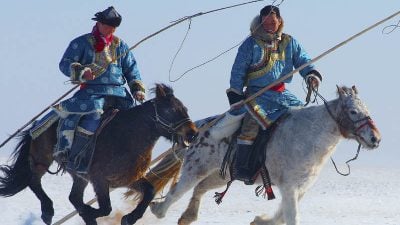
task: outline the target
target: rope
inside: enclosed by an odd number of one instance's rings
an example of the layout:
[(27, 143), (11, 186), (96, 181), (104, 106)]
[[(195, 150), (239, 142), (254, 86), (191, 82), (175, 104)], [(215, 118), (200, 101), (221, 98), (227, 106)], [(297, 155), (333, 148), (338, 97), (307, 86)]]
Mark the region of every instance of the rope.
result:
[[(391, 33), (396, 29), (400, 27), (400, 19), (397, 23), (397, 24), (390, 25), (383, 28), (382, 31), (383, 34), (389, 34)], [(388, 29), (391, 28), (391, 30), (386, 32), (384, 31)]]
[(343, 176), (347, 176), (350, 175), (351, 170), (350, 168), (350, 164), (349, 164), (350, 162), (355, 160), (357, 159), (360, 152), (361, 146), (361, 145), (360, 143), (357, 149), (356, 155), (352, 158), (346, 161), (345, 163), (348, 169), (348, 172), (347, 173), (343, 173), (339, 171), (337, 167), (335, 162), (332, 157), (330, 158), (332, 163), (333, 163), (335, 169), (337, 173)]
[[(180, 46), (175, 54), (169, 69), (169, 81), (171, 82), (175, 82), (179, 80), (188, 73), (213, 61), (217, 59), (223, 55), (234, 49), (238, 46), (242, 44), (250, 35), (248, 35), (243, 39), (239, 42), (226, 50), (223, 51), (210, 59), (188, 69), (175, 79), (173, 81), (171, 78), (171, 71), (175, 60), (177, 56), (181, 50), (183, 45), (186, 40), (188, 33), (190, 29), (191, 23), (190, 23), (186, 32), (185, 36), (180, 45)], [(270, 4), (279, 7), (284, 1), (285, 0), (280, 0), (280, 2), (276, 4), (274, 3), (278, 1), (279, 0), (275, 0)], [(261, 23), (254, 29), (258, 29), (258, 28), (263, 23)]]

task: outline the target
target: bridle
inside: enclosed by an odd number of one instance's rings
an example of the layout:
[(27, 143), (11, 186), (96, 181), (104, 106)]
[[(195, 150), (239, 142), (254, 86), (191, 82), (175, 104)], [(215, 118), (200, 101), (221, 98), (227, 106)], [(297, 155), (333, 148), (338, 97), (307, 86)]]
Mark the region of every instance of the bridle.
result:
[(181, 120), (177, 122), (173, 123), (164, 118), (160, 115), (159, 114), (157, 109), (157, 105), (155, 100), (152, 100), (154, 111), (155, 111), (153, 121), (155, 121), (157, 126), (157, 124), (161, 125), (160, 127), (165, 130), (169, 133), (172, 134), (176, 134), (178, 129), (182, 126), (187, 123), (191, 123), (192, 122), (188, 117)]
[[(353, 120), (349, 117), (347, 113), (342, 113), (346, 111), (342, 105), (341, 108), (342, 108), (341, 113), (345, 115), (346, 116), (339, 117), (344, 119), (340, 119), (334, 115), (329, 107), (328, 102), (319, 92), (315, 92), (316, 95), (322, 99), (327, 110), (332, 119), (337, 123), (341, 130), (350, 131), (348, 130), (352, 131), (350, 133), (357, 137), (361, 139), (363, 139), (359, 133), (359, 132), (362, 128), (366, 126), (370, 126), (371, 128), (375, 127), (374, 123), (370, 116), (366, 116), (362, 118), (357, 120)], [(363, 123), (357, 126), (357, 124), (361, 123), (362, 121)], [(350, 126), (348, 125), (346, 124), (350, 124)]]
[[(314, 90), (313, 90), (315, 95), (322, 99), (327, 110), (332, 119), (336, 122), (340, 129), (342, 134), (344, 133), (343, 130), (347, 130), (345, 131), (351, 130), (351, 134), (361, 139), (363, 139), (359, 132), (362, 128), (368, 125), (372, 128), (376, 128), (375, 127), (373, 120), (369, 117), (371, 116), (366, 116), (360, 119), (356, 120), (355, 121), (350, 118), (346, 112), (345, 115), (344, 119), (339, 119), (334, 115), (329, 107), (328, 102), (318, 91)], [(362, 146), (359, 140), (356, 139), (358, 143), (358, 146), (356, 154), (353, 158), (350, 159), (345, 162), (348, 168), (348, 172), (347, 173), (343, 173), (339, 171), (332, 157), (331, 156), (331, 161), (333, 164), (337, 173), (343, 176), (347, 176), (350, 175), (350, 167), (349, 163), (357, 159), (360, 152), (361, 146)], [(341, 109), (341, 114), (346, 111), (343, 106), (341, 106), (342, 110)], [(351, 124), (352, 127), (350, 127), (345, 124)], [(363, 123), (357, 126), (357, 124), (361, 123), (362, 122)]]

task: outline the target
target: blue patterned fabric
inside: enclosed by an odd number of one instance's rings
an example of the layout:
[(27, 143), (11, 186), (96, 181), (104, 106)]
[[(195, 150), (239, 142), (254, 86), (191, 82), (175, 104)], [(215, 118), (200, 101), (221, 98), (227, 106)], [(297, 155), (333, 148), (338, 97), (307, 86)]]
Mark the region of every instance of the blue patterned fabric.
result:
[[(132, 107), (134, 104), (132, 97), (125, 87), (125, 84), (131, 85), (138, 84), (142, 85), (141, 78), (136, 61), (127, 44), (117, 37), (115, 37), (110, 45), (105, 47), (102, 52), (96, 52), (94, 46), (95, 40), (92, 34), (88, 33), (77, 38), (71, 41), (60, 62), (59, 67), (63, 74), (70, 78), (75, 83), (83, 83), (80, 89), (70, 98), (61, 102), (55, 109), (61, 117), (58, 129), (58, 143), (56, 147), (56, 151), (63, 151), (71, 147), (74, 132), (78, 125), (84, 130), (92, 133), (96, 130), (99, 123), (106, 97), (110, 96), (116, 99), (114, 108), (125, 109)], [(84, 70), (90, 68), (96, 78), (86, 82), (82, 80), (82, 75)], [(126, 54), (114, 62), (112, 60), (124, 54)]]
[[(239, 48), (236, 58), (231, 71), (230, 88), (237, 93), (242, 93), (246, 86), (245, 96), (250, 96), (282, 77), (311, 60), (300, 44), (292, 37), (286, 34), (283, 34), (276, 50), (268, 49), (266, 43), (249, 36)], [(286, 112), (289, 107), (300, 106), (304, 104), (286, 88), (283, 92), (268, 90), (246, 105), (246, 108), (264, 129), (281, 115)], [(299, 71), (303, 79), (308, 73), (314, 69), (314, 65), (310, 65)], [(237, 110), (231, 113), (235, 114), (244, 113), (244, 106), (241, 110)], [(284, 83), (291, 83), (292, 76), (284, 81)]]

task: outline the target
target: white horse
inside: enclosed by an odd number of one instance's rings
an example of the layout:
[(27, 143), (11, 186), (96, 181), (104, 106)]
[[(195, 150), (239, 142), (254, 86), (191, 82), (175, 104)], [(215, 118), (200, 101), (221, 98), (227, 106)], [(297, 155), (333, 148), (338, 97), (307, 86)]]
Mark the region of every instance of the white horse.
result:
[[(377, 148), (381, 139), (380, 134), (369, 115), (368, 110), (358, 96), (357, 89), (353, 86), (352, 88), (338, 87), (338, 98), (323, 105), (291, 110), (289, 116), (275, 130), (268, 143), (266, 159), (265, 163), (269, 171), (272, 183), (278, 187), (282, 197), (280, 207), (272, 218), (262, 218), (257, 216), (251, 224), (256, 225), (275, 225), (280, 224), (299, 225), (298, 202), (314, 182), (328, 158), (333, 154), (336, 146), (343, 138), (355, 140), (365, 148), (370, 149)], [(194, 187), (193, 195), (187, 208), (179, 220), (178, 225), (185, 225), (190, 224), (197, 219), (199, 206), (202, 195), (208, 191), (225, 185), (229, 179), (229, 175), (224, 180), (219, 173), (220, 167), (232, 137), (217, 140), (207, 131), (200, 134), (198, 142), (191, 146), (185, 153), (179, 181), (171, 187), (163, 202), (156, 202), (151, 205), (151, 211), (159, 218), (164, 217), (168, 208), (188, 191)], [(152, 178), (165, 179), (171, 178), (171, 174), (162, 178), (159, 174)], [(262, 179), (258, 179), (256, 183), (260, 183)]]

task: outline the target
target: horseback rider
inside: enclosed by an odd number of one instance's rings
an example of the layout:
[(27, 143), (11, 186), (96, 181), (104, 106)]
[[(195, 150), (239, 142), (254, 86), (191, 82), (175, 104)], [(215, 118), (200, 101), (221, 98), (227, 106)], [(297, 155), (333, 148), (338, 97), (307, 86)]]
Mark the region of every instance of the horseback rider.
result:
[[(143, 102), (145, 98), (145, 90), (135, 58), (126, 43), (114, 34), (122, 19), (121, 15), (112, 6), (100, 12), (97, 12), (92, 20), (96, 22), (91, 32), (78, 37), (71, 41), (60, 62), (59, 67), (62, 73), (70, 78), (72, 83), (80, 84), (80, 89), (69, 99), (63, 101), (53, 109), (61, 116), (57, 132), (57, 143), (54, 156), (63, 162), (68, 161), (67, 165), (67, 169), (76, 169), (72, 163), (74, 159), (93, 136), (100, 123), (100, 119), (105, 106), (120, 109), (126, 109), (135, 105), (133, 98), (137, 101)], [(131, 96), (124, 86), (126, 82), (130, 89)]]
[[(247, 112), (243, 119), (240, 133), (237, 138), (238, 147), (233, 166), (233, 177), (238, 180), (247, 181), (251, 180), (253, 175), (247, 166), (252, 147), (258, 133), (260, 127), (265, 130), (291, 107), (296, 107), (303, 106), (302, 102), (285, 88), (285, 83), (290, 83), (292, 78), (285, 79), (285, 81), (274, 86), (253, 100), (246, 103), (244, 107), (238, 107), (243, 105), (243, 100), (259, 91), (290, 72), (311, 60), (299, 42), (291, 36), (282, 32), (284, 22), (280, 14), (279, 7), (268, 5), (260, 10), (260, 14), (253, 19), (250, 30), (251, 34), (240, 46), (231, 71), (230, 84), (230, 88), (226, 91), (231, 107), (230, 114), (237, 115)], [(322, 77), (312, 64), (300, 70), (300, 74), (309, 86), (317, 89)]]

